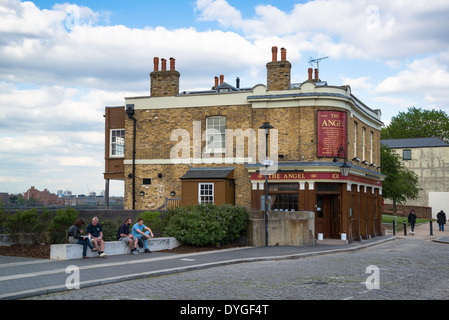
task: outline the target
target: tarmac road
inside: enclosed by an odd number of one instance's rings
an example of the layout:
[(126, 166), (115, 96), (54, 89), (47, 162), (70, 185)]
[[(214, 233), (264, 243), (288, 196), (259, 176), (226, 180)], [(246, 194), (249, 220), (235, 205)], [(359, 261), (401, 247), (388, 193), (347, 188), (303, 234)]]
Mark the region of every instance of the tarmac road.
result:
[[(331, 252), (291, 259), (287, 258), (273, 259), (243, 263), (223, 265), (185, 272), (156, 276), (135, 280), (131, 280), (39, 296), (30, 298), (40, 300), (68, 300), (75, 299), (98, 300), (260, 300), (423, 300), (445, 300), (449, 298), (449, 280), (447, 276), (449, 269), (449, 247), (445, 233), (434, 231), (434, 237), (428, 236), (428, 225), (416, 227), (414, 236), (405, 236), (398, 235), (397, 239), (353, 251)], [(432, 241), (442, 238), (442, 242)]]

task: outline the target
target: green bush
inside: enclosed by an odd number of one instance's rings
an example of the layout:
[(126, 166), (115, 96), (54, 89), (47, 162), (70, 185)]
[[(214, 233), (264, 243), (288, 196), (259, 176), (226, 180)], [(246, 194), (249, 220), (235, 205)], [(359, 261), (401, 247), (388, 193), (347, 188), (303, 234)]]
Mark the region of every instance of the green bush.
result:
[(51, 244), (52, 243), (56, 244), (61, 243), (67, 243), (68, 239), (68, 229), (75, 221), (79, 215), (78, 211), (72, 208), (68, 207), (65, 209), (58, 209), (55, 216), (51, 222), (49, 228)]
[(162, 235), (165, 231), (167, 224), (168, 220), (162, 217), (160, 212), (156, 211), (146, 211), (139, 214), (139, 217), (143, 219), (144, 220), (144, 224), (152, 230), (154, 235), (158, 236)]
[(169, 220), (165, 232), (167, 236), (174, 237), (184, 243), (198, 246), (211, 245), (216, 245), (229, 243), (237, 239), (242, 234), (246, 232), (249, 215), (245, 208), (227, 205), (219, 207), (211, 204), (199, 205), (179, 208), (174, 210)]
[[(105, 220), (100, 217), (99, 218), (99, 223), (102, 227), (103, 231), (103, 240), (106, 241), (114, 241), (118, 240), (116, 238), (118, 230), (123, 221), (119, 220), (119, 218), (116, 222), (109, 220)], [(84, 231), (86, 230), (85, 229), (89, 223), (85, 223)]]
[(28, 239), (30, 239), (32, 244), (38, 244), (42, 242), (48, 243), (47, 230), (48, 226), (48, 222), (51, 218), (51, 213), (47, 210), (44, 209), (41, 215), (38, 214), (37, 209), (29, 209), (31, 210), (20, 211), (6, 217), (4, 224), (4, 226), (10, 235), (12, 241), (23, 246), (28, 244)]

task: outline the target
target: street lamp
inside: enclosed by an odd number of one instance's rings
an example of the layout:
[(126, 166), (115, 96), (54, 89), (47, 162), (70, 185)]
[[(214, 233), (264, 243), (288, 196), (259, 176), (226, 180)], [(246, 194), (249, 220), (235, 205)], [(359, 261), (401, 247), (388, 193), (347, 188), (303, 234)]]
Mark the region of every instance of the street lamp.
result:
[(351, 167), (352, 166), (350, 166), (346, 163), (346, 159), (343, 164), (338, 168), (340, 168), (340, 172), (343, 177), (347, 177), (349, 174)]
[(269, 130), (275, 128), (268, 123), (270, 122), (266, 122), (260, 127), (259, 128), (261, 129), (265, 129), (266, 145), (266, 152), (265, 169), (265, 207), (264, 205), (265, 213), (265, 245), (267, 248), (268, 244), (268, 207), (269, 203), (268, 196), (268, 168), (269, 164), (267, 160), (268, 160), (268, 140)]

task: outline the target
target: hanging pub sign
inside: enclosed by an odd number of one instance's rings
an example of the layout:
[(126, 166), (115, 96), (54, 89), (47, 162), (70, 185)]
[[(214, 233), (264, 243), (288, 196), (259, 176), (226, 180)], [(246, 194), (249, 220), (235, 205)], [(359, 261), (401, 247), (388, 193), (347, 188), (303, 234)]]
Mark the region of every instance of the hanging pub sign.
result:
[(317, 157), (332, 157), (345, 158), (347, 150), (347, 116), (346, 112), (336, 111), (318, 111), (317, 114)]

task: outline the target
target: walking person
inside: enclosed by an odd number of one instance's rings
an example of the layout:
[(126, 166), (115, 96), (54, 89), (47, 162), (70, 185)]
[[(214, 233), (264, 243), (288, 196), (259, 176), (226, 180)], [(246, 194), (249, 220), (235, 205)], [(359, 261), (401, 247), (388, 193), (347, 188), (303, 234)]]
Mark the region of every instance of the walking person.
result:
[(83, 245), (83, 258), (88, 258), (87, 255), (87, 247), (89, 247), (90, 248), (92, 252), (97, 250), (92, 245), (90, 241), (90, 239), (88, 235), (82, 235), (84, 230), (80, 230), (84, 224), (84, 220), (82, 219), (77, 219), (74, 223), (69, 229), (68, 231), (69, 239), (69, 243)]
[(411, 233), (415, 234), (414, 233), (414, 229), (416, 221), (417, 216), (416, 215), (415, 211), (412, 209), (409, 214), (408, 219), (408, 223), (410, 224), (411, 228)]
[[(148, 241), (147, 241), (150, 237), (150, 233), (152, 238), (154, 237), (153, 233), (152, 233), (151, 229), (143, 224), (143, 220), (142, 218), (138, 218), (137, 222), (132, 228), (132, 235), (143, 242), (143, 245), (145, 249), (144, 252), (148, 253), (152, 253), (151, 252), (148, 248)], [(144, 230), (148, 230), (146, 231), (144, 233)]]
[(129, 227), (132, 222), (131, 218), (127, 218), (124, 223), (119, 228), (117, 234), (117, 240), (122, 241), (128, 244), (132, 254), (139, 254), (138, 250), (137, 249), (138, 238), (134, 237), (130, 232)]
[(98, 250), (99, 257), (105, 257), (107, 256), (104, 252), (105, 243), (103, 239), (103, 230), (101, 224), (98, 223), (98, 219), (99, 218), (95, 217), (92, 219), (92, 223), (87, 226), (87, 232), (91, 237), (93, 246)]
[(446, 224), (446, 215), (444, 211), (442, 209), (437, 215), (437, 220), (439, 227), (439, 231), (444, 231), (444, 224)]

